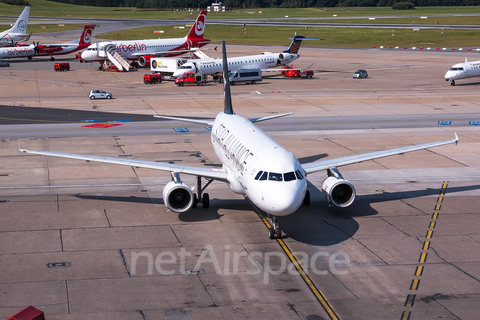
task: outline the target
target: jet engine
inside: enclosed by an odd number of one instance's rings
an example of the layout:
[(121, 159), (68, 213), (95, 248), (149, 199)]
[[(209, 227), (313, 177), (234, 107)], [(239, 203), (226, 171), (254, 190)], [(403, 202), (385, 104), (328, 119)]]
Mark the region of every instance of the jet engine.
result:
[(155, 58), (155, 56), (140, 56), (138, 60), (138, 62), (139, 66), (144, 67), (148, 67), (150, 66), (150, 62), (152, 58)]
[(178, 213), (184, 212), (189, 210), (193, 206), (194, 197), (192, 189), (183, 182), (178, 180), (167, 183), (163, 191), (163, 199), (166, 206), (171, 210)]
[(285, 53), (280, 53), (278, 56), (278, 64), (282, 64), (284, 60), (290, 61), (293, 57), (291, 54)]
[(328, 177), (323, 181), (322, 186), (322, 192), (326, 200), (329, 204), (339, 208), (347, 207), (351, 205), (355, 199), (356, 192), (354, 186), (347, 180), (343, 178), (339, 171), (335, 168), (329, 168), (327, 171)]

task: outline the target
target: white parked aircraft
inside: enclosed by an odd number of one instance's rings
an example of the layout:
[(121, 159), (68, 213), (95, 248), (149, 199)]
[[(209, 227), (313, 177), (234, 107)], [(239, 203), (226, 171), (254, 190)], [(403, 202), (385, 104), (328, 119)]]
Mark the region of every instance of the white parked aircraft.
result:
[[(301, 56), (298, 53), (302, 40), (323, 40), (321, 39), (316, 39), (306, 38), (302, 36), (295, 36), (288, 49), (280, 53), (265, 52), (258, 55), (242, 56), (240, 57), (228, 58), (228, 67), (229, 71), (243, 69), (260, 69), (263, 71), (272, 71), (272, 68), (281, 66), (285, 66), (296, 60)], [(205, 59), (194, 59), (190, 60), (185, 63), (173, 73), (173, 77), (176, 78), (182, 77), (187, 72), (199, 72), (208, 75), (220, 74), (223, 70), (222, 58), (207, 58)], [(286, 69), (278, 69), (282, 71)]]
[(455, 86), (455, 80), (465, 79), (475, 77), (480, 77), (480, 61), (469, 62), (465, 58), (465, 62), (456, 64), (447, 71), (445, 75), (445, 81), (450, 81), (452, 86)]
[(12, 28), (2, 32), (0, 32), (0, 47), (10, 46), (14, 46), (16, 42), (23, 41), (28, 41), (31, 35), (25, 33), (27, 28), (29, 15), (30, 7), (25, 7), (23, 11), (15, 23)]
[(158, 57), (172, 57), (187, 53), (196, 51), (201, 47), (209, 43), (210, 39), (204, 39), (205, 25), (206, 21), (207, 11), (201, 11), (190, 31), (185, 37), (181, 38), (149, 39), (145, 40), (117, 41), (106, 41), (98, 42), (89, 46), (81, 55), (82, 59), (89, 61), (98, 61), (102, 62), (108, 59), (105, 50), (110, 46), (115, 46), (117, 51), (124, 59), (138, 61), (140, 66), (149, 67), (151, 58)]
[[(327, 170), (327, 176), (322, 185), (322, 191), (329, 204), (338, 207), (346, 207), (352, 204), (355, 198), (355, 187), (342, 176), (336, 167), (408, 152), (457, 142), (458, 138), (455, 133), (455, 139), (357, 155), (302, 164), (288, 151), (268, 136), (253, 123), (289, 115), (285, 114), (263, 117), (249, 120), (234, 113), (231, 100), (230, 85), (228, 81), (224, 81), (224, 110), (212, 121), (161, 116), (155, 117), (189, 122), (212, 126), (211, 140), (214, 151), (222, 164), (222, 168), (208, 168), (166, 163), (63, 153), (20, 149), (20, 152), (108, 163), (162, 170), (171, 172), (172, 181), (167, 183), (163, 191), (164, 202), (169, 209), (175, 212), (184, 212), (197, 205), (197, 202), (203, 203), (203, 207), (209, 207), (209, 195), (202, 192), (214, 180), (225, 182), (233, 192), (247, 196), (260, 209), (272, 216), (273, 228), (269, 232), (270, 238), (281, 237), (281, 231), (276, 217), (292, 214), (303, 204), (310, 204), (310, 194), (307, 188), (306, 174)], [(181, 179), (181, 173), (197, 176), (196, 193)], [(228, 75), (228, 65), (224, 63), (223, 75)], [(225, 43), (223, 40), (223, 61), (226, 61)], [(202, 177), (208, 181), (202, 188)]]

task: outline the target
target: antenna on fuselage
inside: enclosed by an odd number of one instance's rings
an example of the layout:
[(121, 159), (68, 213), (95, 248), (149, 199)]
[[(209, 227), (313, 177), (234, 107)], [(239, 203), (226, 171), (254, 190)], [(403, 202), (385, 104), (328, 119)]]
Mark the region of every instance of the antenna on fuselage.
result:
[(222, 56), (223, 72), (224, 94), (224, 113), (227, 114), (231, 114), (231, 115), (235, 114), (233, 110), (232, 104), (230, 87), (229, 78), (228, 65), (227, 58), (225, 41), (223, 39), (222, 42)]

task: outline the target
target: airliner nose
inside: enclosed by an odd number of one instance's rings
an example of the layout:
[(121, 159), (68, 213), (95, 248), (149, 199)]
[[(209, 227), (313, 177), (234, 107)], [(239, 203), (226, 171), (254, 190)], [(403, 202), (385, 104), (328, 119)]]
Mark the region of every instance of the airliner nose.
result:
[(281, 216), (289, 215), (294, 212), (299, 208), (303, 201), (302, 190), (290, 187), (282, 187), (276, 189), (271, 192), (268, 198), (268, 209), (264, 210), (274, 215)]

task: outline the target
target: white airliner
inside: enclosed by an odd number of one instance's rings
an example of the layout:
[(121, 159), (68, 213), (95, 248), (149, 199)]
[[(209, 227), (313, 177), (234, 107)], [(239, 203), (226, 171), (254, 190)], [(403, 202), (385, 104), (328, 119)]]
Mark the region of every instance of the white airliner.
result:
[[(306, 174), (327, 170), (327, 176), (322, 185), (322, 191), (329, 204), (338, 207), (346, 207), (352, 204), (355, 198), (355, 189), (351, 183), (343, 178), (337, 167), (408, 152), (458, 142), (457, 134), (454, 139), (450, 140), (344, 157), (300, 164), (293, 154), (284, 148), (268, 136), (253, 123), (288, 115), (284, 114), (257, 118), (249, 120), (234, 113), (231, 100), (230, 85), (228, 81), (224, 81), (224, 110), (212, 121), (161, 116), (156, 117), (212, 126), (211, 140), (214, 151), (222, 164), (222, 168), (208, 168), (166, 163), (63, 153), (20, 149), (21, 152), (91, 161), (101, 162), (170, 171), (172, 181), (167, 183), (163, 191), (163, 199), (166, 206), (174, 212), (184, 212), (196, 206), (199, 201), (205, 208), (209, 207), (209, 195), (202, 192), (214, 180), (225, 182), (233, 192), (247, 196), (257, 207), (272, 216), (272, 228), (269, 232), (270, 238), (281, 237), (281, 231), (276, 217), (292, 214), (303, 204), (307, 205), (310, 201), (310, 194), (307, 188)], [(196, 192), (181, 180), (180, 174), (197, 176)], [(223, 75), (228, 75), (228, 65), (224, 63)], [(223, 40), (223, 61), (226, 61), (225, 43)], [(209, 181), (202, 187), (202, 178)]]
[(31, 33), (27, 34), (25, 33), (27, 28), (29, 15), (30, 7), (25, 7), (23, 11), (13, 26), (13, 27), (7, 30), (0, 33), (0, 47), (10, 46), (14, 46), (16, 42), (23, 41), (28, 41), (30, 37)]
[(108, 59), (104, 51), (109, 46), (114, 45), (118, 53), (124, 58), (128, 60), (137, 60), (140, 66), (148, 67), (152, 58), (161, 56), (166, 57), (176, 56), (190, 52), (194, 52), (199, 48), (209, 43), (210, 39), (204, 39), (205, 25), (206, 21), (207, 11), (201, 11), (190, 31), (185, 37), (181, 38), (150, 39), (146, 40), (116, 41), (103, 41), (90, 45), (81, 55), (82, 59), (89, 61), (98, 61), (102, 62)]
[[(243, 69), (260, 69), (263, 71), (273, 71), (270, 69), (281, 66), (285, 66), (296, 60), (301, 56), (298, 53), (302, 40), (323, 40), (319, 39), (306, 38), (302, 36), (295, 36), (288, 49), (280, 53), (265, 52), (258, 55), (242, 56), (240, 57), (228, 58), (228, 67), (229, 71)], [(207, 75), (221, 74), (223, 70), (222, 58), (212, 59), (214, 58), (207, 58), (205, 59), (194, 59), (190, 60), (185, 63), (173, 73), (173, 77), (176, 78), (182, 77), (187, 72), (200, 72)]]
[(475, 77), (480, 77), (480, 61), (469, 62), (465, 58), (465, 62), (456, 64), (447, 71), (445, 75), (445, 81), (450, 81), (452, 86), (455, 86), (455, 80), (465, 79)]

